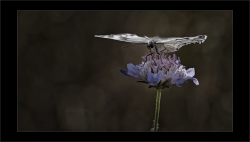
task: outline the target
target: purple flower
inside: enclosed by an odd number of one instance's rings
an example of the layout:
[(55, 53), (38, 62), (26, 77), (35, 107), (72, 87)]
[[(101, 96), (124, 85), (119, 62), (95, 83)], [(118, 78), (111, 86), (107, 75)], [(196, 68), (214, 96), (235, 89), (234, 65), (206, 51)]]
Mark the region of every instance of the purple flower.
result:
[(162, 55), (155, 54), (147, 56), (146, 55), (142, 57), (144, 61), (141, 62), (143, 63), (138, 65), (134, 65), (131, 63), (127, 64), (127, 66), (128, 70), (126, 71), (119, 69), (122, 74), (141, 80), (137, 82), (141, 82), (146, 83), (150, 85), (149, 87), (163, 88), (168, 87), (171, 85), (175, 85), (179, 87), (183, 83), (188, 80), (192, 80), (196, 85), (200, 85), (197, 79), (193, 77), (195, 75), (195, 71), (194, 68), (189, 68), (187, 71), (184, 66), (180, 64), (180, 58), (175, 55), (166, 57), (165, 53), (160, 54)]

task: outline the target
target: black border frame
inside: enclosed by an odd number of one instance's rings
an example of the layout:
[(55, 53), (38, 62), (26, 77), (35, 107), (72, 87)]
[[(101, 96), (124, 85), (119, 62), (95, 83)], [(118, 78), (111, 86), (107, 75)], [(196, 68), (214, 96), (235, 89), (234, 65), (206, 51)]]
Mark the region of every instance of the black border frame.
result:
[[(248, 82), (245, 84), (247, 73), (249, 73), (249, 67), (246, 69), (244, 62), (249, 61), (248, 54), (250, 52), (242, 49), (249, 49), (249, 1), (242, 2), (230, 1), (225, 2), (211, 1), (195, 1), (191, 2), (187, 1), (157, 1), (120, 2), (107, 2), (95, 1), (91, 2), (77, 1), (60, 1), (53, 2), (43, 1), (31, 1), (27, 2), (15, 1), (1, 1), (1, 8), (1, 61), (6, 61), (1, 63), (1, 86), (1, 109), (1, 140), (6, 140), (21, 141), (19, 140), (30, 141), (38, 140), (45, 141), (49, 140), (58, 141), (70, 141), (81, 140), (79, 141), (92, 140), (114, 140), (141, 140), (145, 141), (176, 140), (189, 140), (196, 141), (207, 140), (211, 141), (215, 140), (219, 141), (223, 140), (225, 141), (242, 140), (249, 141), (249, 96), (242, 90), (249, 87)], [(234, 106), (233, 113), (233, 132), (162, 132), (156, 133), (148, 132), (103, 132), (104, 134), (100, 132), (17, 132), (16, 93), (17, 65), (16, 39), (17, 27), (16, 23), (17, 17), (17, 10), (71, 10), (119, 10), (123, 9), (138, 10), (145, 10), (179, 10), (233, 10), (233, 38), (234, 72), (233, 82), (234, 98), (233, 102)], [(98, 5), (102, 7), (97, 7)]]

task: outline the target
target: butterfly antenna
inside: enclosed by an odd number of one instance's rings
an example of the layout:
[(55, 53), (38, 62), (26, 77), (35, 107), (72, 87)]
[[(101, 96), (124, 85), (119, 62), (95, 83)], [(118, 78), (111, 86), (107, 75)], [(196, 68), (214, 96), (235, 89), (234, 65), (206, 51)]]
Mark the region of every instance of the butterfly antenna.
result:
[(133, 44), (129, 45), (123, 46), (123, 48), (131, 47), (136, 45), (137, 44)]

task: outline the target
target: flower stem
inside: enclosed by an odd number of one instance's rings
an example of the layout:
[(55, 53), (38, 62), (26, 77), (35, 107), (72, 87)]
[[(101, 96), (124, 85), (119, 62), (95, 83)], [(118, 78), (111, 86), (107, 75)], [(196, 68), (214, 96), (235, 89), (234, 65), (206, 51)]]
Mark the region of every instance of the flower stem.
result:
[(161, 88), (157, 88), (156, 104), (155, 111), (154, 126), (154, 127), (153, 131), (156, 132), (157, 132), (158, 127), (158, 123), (159, 117), (160, 107), (161, 93)]

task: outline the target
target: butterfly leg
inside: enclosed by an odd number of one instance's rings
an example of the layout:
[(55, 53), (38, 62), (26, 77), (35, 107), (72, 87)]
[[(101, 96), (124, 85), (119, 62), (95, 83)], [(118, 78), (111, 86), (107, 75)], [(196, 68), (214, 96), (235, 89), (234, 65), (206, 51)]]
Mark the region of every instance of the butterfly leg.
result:
[[(158, 52), (159, 56), (159, 58), (160, 58), (162, 63), (163, 63), (162, 58), (160, 56), (162, 55), (164, 50), (166, 50), (167, 50), (167, 53), (168, 51), (166, 48), (166, 47), (163, 46), (164, 48), (165, 49), (160, 51), (160, 55)], [(163, 67), (166, 69), (164, 66)], [(168, 60), (168, 59), (167, 58), (167, 60)]]
[[(166, 53), (166, 57), (169, 55), (167, 54), (171, 52), (163, 45), (164, 49), (161, 51), (159, 52), (163, 53), (163, 51), (167, 51), (164, 53)], [(168, 58), (166, 59), (171, 63)]]
[(158, 46), (157, 48), (156, 44), (154, 44), (155, 49), (157, 54), (160, 55), (160, 53), (158, 51)]
[(161, 53), (166, 50), (167, 52), (167, 56), (169, 52), (165, 46), (163, 44), (164, 49), (160, 51)]
[(157, 55), (158, 53), (159, 57), (158, 55), (159, 59), (161, 59), (162, 62), (161, 56), (160, 58), (161, 54), (161, 50), (159, 54), (158, 50), (158, 46), (157, 48), (156, 44), (154, 45)]
[[(154, 43), (153, 47), (154, 46), (156, 52), (159, 56), (160, 59), (160, 53), (158, 52), (158, 48)], [(155, 64), (156, 64), (155, 60), (152, 58)], [(151, 49), (150, 50), (151, 52)]]
[[(151, 47), (149, 47), (150, 52), (151, 53), (146, 56), (146, 62), (142, 65), (144, 66), (147, 61), (147, 57), (155, 53), (154, 51), (152, 54)], [(158, 48), (154, 43), (153, 46), (154, 47), (157, 54), (160, 55), (159, 51), (158, 53)], [(155, 64), (156, 64), (155, 60), (152, 58)]]
[[(152, 52), (151, 49), (151, 47), (148, 47), (148, 48), (150, 52), (150, 54), (146, 55), (146, 60), (143, 65), (144, 66), (147, 61), (147, 57), (150, 56), (156, 52)], [(151, 59), (155, 60), (153, 58)], [(154, 61), (154, 62), (155, 62), (156, 61)]]
[(155, 53), (152, 53), (151, 49), (148, 50), (150, 50), (150, 54), (146, 55), (146, 60), (143, 65), (144, 66), (147, 61), (147, 57), (152, 55), (153, 54)]

